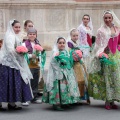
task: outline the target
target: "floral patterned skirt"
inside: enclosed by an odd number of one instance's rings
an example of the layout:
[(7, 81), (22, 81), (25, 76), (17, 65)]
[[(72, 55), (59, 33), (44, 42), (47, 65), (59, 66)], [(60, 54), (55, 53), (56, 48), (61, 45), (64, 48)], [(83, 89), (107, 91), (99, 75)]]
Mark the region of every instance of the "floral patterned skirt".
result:
[[(49, 92), (47, 92), (45, 84), (44, 86), (44, 90), (42, 100), (43, 102), (51, 104), (71, 104), (76, 103), (80, 101), (80, 97), (75, 97), (71, 96), (69, 89), (69, 87), (67, 82), (68, 81), (64, 79), (62, 80), (58, 80), (54, 81), (54, 85), (53, 89)], [(78, 89), (77, 87), (76, 85), (76, 89)]]
[(89, 84), (88, 86), (89, 95), (95, 99), (97, 99), (107, 101), (111, 101), (109, 102), (116, 101), (120, 101), (120, 52), (117, 51), (114, 55), (110, 53), (111, 54), (107, 54), (109, 55), (109, 60), (113, 62), (114, 63), (116, 64), (110, 65), (102, 65), (101, 70), (102, 71), (96, 72), (98, 73), (90, 74), (89, 77)]

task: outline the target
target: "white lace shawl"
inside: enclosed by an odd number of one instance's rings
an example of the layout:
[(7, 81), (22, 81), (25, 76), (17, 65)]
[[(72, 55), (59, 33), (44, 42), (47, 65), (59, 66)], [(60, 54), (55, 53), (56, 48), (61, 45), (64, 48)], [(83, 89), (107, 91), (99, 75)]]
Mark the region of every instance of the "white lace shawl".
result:
[[(102, 26), (98, 29), (97, 36), (94, 48), (93, 50), (89, 61), (91, 61), (88, 68), (89, 68), (89, 73), (94, 73), (100, 70), (101, 68), (100, 62), (99, 59), (99, 54), (103, 52), (104, 52), (104, 50), (108, 45), (109, 40), (111, 37), (111, 32), (110, 28), (105, 25), (103, 26)], [(119, 34), (119, 29), (116, 27), (115, 26), (116, 30), (116, 35), (114, 36), (118, 36)]]
[[(103, 50), (107, 47), (110, 37), (111, 39), (111, 31), (109, 27), (104, 23), (99, 29), (98, 28), (97, 35), (95, 45), (90, 58), (89, 59), (89, 63), (90, 63), (88, 68), (88, 72), (90, 73), (94, 73), (99, 71), (100, 69), (101, 71), (101, 67), (99, 59), (99, 54), (103, 52), (105, 51)], [(118, 36), (120, 32), (119, 27), (120, 29), (120, 21), (117, 17), (113, 11), (105, 11), (103, 15), (103, 18), (106, 13), (110, 13), (113, 17), (113, 24), (116, 29), (116, 35), (114, 36)]]
[[(74, 72), (72, 68), (70, 70), (66, 69), (64, 69), (60, 68), (60, 64), (58, 63), (54, 57), (55, 57), (56, 53), (59, 53), (59, 50), (57, 46), (57, 41), (56, 39), (54, 46), (52, 55), (48, 71), (47, 80), (45, 82), (47, 91), (50, 92), (48, 91), (52, 90), (54, 81), (57, 80), (62, 80), (64, 77), (65, 74), (65, 78), (66, 78), (69, 85), (70, 92), (72, 96), (77, 97), (79, 97), (80, 96), (78, 88), (77, 91), (73, 91), (76, 90), (73, 88), (76, 88), (77, 83), (75, 77)], [(65, 55), (69, 56), (69, 53), (67, 49), (67, 43), (65, 48), (64, 52), (65, 50)]]
[(89, 36), (92, 37), (92, 35), (93, 27), (91, 17), (90, 19), (90, 23), (89, 21), (88, 25), (90, 29), (88, 31), (86, 28), (84, 24), (83, 25), (83, 21), (78, 28), (79, 34), (79, 42), (80, 48), (83, 52), (83, 57), (91, 56), (90, 55), (90, 51), (89, 53), (90, 49), (89, 44), (88, 45), (87, 38), (87, 34), (91, 35)]
[(21, 41), (18, 36), (14, 33), (12, 26), (13, 20), (11, 20), (10, 22), (9, 20), (7, 31), (4, 38), (3, 45), (0, 52), (0, 64), (7, 66), (9, 66), (11, 68), (15, 68), (16, 70), (20, 70), (20, 72), (21, 76), (26, 84), (27, 84), (31, 81), (29, 80), (33, 78), (27, 63), (23, 55), (21, 55), (17, 53), (15, 48), (20, 45), (21, 45)]

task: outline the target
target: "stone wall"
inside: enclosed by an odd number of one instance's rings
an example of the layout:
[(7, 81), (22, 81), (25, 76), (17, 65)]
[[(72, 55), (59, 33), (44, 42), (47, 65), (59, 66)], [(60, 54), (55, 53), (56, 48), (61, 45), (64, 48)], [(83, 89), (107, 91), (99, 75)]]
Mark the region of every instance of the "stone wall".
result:
[(85, 2), (82, 0), (0, 0), (0, 38), (3, 38), (4, 33), (6, 30), (7, 23), (9, 20), (14, 18), (18, 20), (23, 24), (23, 21), (27, 19), (31, 19), (34, 23), (36, 28), (38, 31), (38, 39), (40, 40), (41, 44), (47, 44), (52, 46), (54, 42), (54, 41), (58, 36), (62, 36), (67, 37), (70, 29), (74, 27), (78, 27), (78, 26), (81, 22), (82, 16), (86, 13), (90, 15), (93, 21), (94, 29), (94, 33), (95, 35), (98, 28), (99, 28), (102, 20), (102, 14), (104, 10), (111, 9), (115, 12), (118, 17), (120, 18), (120, 13), (119, 15), (120, 7), (120, 3), (118, 0), (114, 1), (110, 0), (101, 0), (104, 2), (94, 2), (100, 0), (84, 0)]
[[(110, 2), (93, 2), (99, 0), (84, 0), (85, 2), (81, 2), (82, 0), (35, 0), (0, 0), (0, 37), (3, 38), (3, 35), (6, 30), (7, 23), (9, 20), (14, 18), (17, 19), (23, 24), (23, 21), (27, 19), (31, 19), (34, 23), (36, 28), (37, 28), (39, 36), (38, 36), (42, 41), (40, 42), (47, 43), (49, 41), (53, 43), (54, 39), (56, 39), (57, 36), (64, 36), (66, 37), (68, 33), (71, 28), (76, 27), (81, 23), (81, 19), (82, 17), (85, 13), (89, 14), (92, 18), (94, 27), (94, 33), (96, 33), (96, 31), (100, 26), (102, 19), (102, 15), (103, 11), (107, 9), (111, 9), (114, 10), (118, 17), (120, 18), (119, 12), (120, 8), (120, 2), (116, 2), (111, 0), (104, 0), (107, 1), (112, 1)], [(92, 2), (87, 2), (88, 1), (94, 1)]]

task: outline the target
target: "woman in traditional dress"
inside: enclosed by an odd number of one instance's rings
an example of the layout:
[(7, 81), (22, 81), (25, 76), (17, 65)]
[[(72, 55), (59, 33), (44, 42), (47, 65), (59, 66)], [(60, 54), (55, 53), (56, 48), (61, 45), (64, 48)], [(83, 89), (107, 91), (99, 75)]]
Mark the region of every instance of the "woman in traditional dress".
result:
[(19, 21), (15, 20), (10, 20), (8, 24), (7, 31), (4, 38), (3, 45), (0, 51), (0, 88), (0, 102), (7, 102), (8, 104), (8, 109), (11, 110), (18, 110), (22, 109), (22, 107), (18, 107), (15, 103), (16, 102), (23, 102), (30, 101), (32, 98), (32, 94), (30, 86), (30, 79), (32, 79), (32, 75), (27, 64), (26, 60), (24, 59), (24, 55), (19, 53), (16, 51), (16, 47), (22, 45), (21, 42), (21, 41), (18, 36), (18, 35), (20, 31), (20, 25)]
[(66, 49), (66, 41), (63, 37), (59, 37), (55, 42), (54, 48), (53, 49), (53, 53), (48, 72), (47, 81), (46, 80), (43, 94), (43, 102), (47, 103), (52, 104), (54, 109), (57, 110), (64, 110), (61, 108), (65, 105), (76, 103), (80, 101), (80, 96), (77, 81), (76, 83), (74, 72), (72, 68), (71, 67), (70, 59), (68, 51)]
[(89, 61), (88, 63), (89, 56), (90, 58), (90, 53), (92, 50), (93, 45), (92, 44), (92, 35), (93, 27), (91, 17), (89, 15), (85, 14), (82, 19), (82, 23), (80, 24), (78, 28), (79, 34), (79, 44), (81, 51), (82, 49), (83, 55), (83, 60), (85, 64), (86, 68), (87, 69)]
[(115, 105), (114, 101), (120, 101), (120, 52), (118, 51), (120, 42), (120, 21), (115, 14), (111, 11), (105, 11), (103, 17), (104, 24), (98, 29), (96, 42), (95, 43), (95, 48), (94, 48), (92, 53), (91, 60), (92, 61), (89, 68), (90, 75), (89, 84), (89, 95), (95, 99), (107, 101), (105, 103), (105, 108), (108, 110), (112, 109), (116, 109), (118, 108), (117, 105)]
[(70, 32), (70, 38), (68, 38), (68, 43), (67, 41), (68, 45), (69, 49), (70, 47), (70, 54), (72, 55), (73, 59), (74, 57), (78, 59), (74, 59), (73, 64), (73, 66), (75, 73), (76, 78), (78, 83), (80, 94), (81, 99), (83, 100), (87, 100), (87, 103), (90, 104), (89, 96), (88, 95), (88, 90), (87, 92), (88, 88), (88, 75), (86, 69), (86, 68), (82, 59), (82, 55), (81, 58), (76, 55), (75, 52), (76, 50), (80, 50), (79, 45), (77, 42), (78, 42), (78, 38), (79, 34), (78, 30), (74, 28), (74, 30), (73, 28)]

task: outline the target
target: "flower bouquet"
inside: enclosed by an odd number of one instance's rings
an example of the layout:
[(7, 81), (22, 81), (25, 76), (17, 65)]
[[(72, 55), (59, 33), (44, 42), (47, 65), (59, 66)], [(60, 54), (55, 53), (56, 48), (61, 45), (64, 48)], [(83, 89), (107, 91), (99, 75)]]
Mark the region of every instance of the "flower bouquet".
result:
[(17, 52), (21, 54), (24, 54), (28, 52), (28, 49), (24, 46), (17, 46), (16, 49)]
[(82, 59), (82, 54), (81, 50), (75, 50), (72, 54), (74, 61), (80, 61), (81, 57)]
[(101, 64), (108, 65), (112, 65), (117, 64), (109, 60), (109, 56), (105, 53), (101, 53), (100, 52), (99, 57)]
[(37, 51), (43, 51), (43, 49), (40, 45), (36, 44), (38, 45), (34, 45), (34, 49)]
[(28, 49), (24, 46), (17, 46), (16, 49), (17, 53), (22, 54), (23, 54), (28, 63), (29, 63), (28, 53), (27, 55), (28, 51)]
[[(35, 54), (38, 59), (41, 55), (41, 53), (39, 52), (43, 51), (43, 49), (40, 45), (36, 44), (37, 45), (34, 45), (35, 52), (32, 54)], [(31, 60), (34, 62), (36, 62), (36, 59)]]

